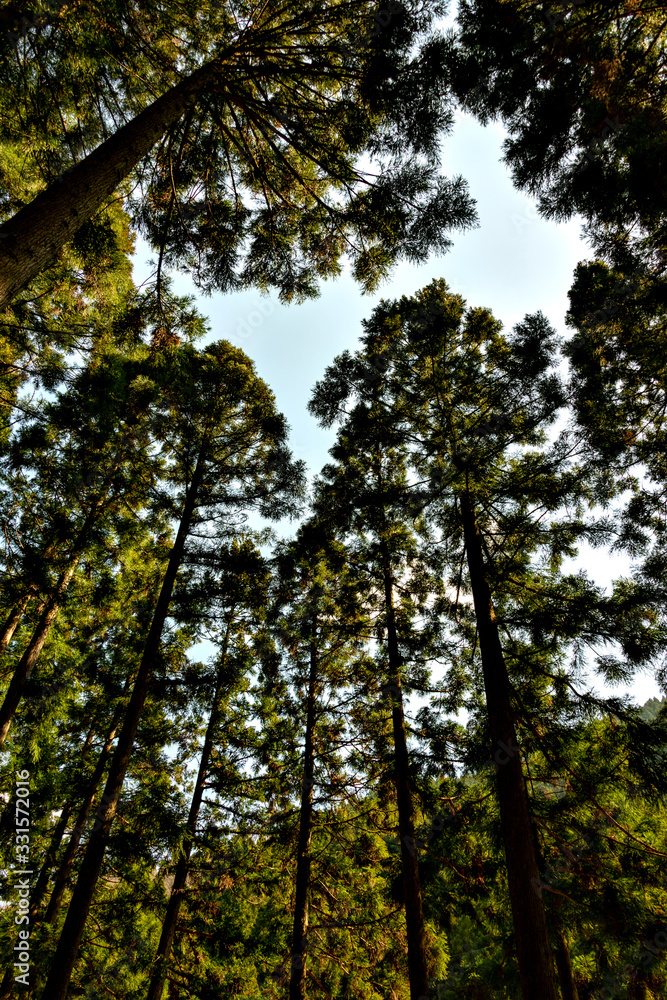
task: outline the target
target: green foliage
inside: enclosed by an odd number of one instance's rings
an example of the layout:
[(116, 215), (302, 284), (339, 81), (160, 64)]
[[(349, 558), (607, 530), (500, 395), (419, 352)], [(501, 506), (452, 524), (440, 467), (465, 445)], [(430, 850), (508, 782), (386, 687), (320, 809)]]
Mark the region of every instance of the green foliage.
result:
[(500, 116), (509, 129), (504, 153), (517, 185), (541, 197), (541, 210), (550, 217), (563, 218), (579, 213), (591, 223), (592, 231), (602, 245), (606, 226), (620, 233), (636, 228), (631, 239), (648, 252), (661, 246), (665, 207), (657, 176), (663, 175), (666, 138), (665, 25), (659, 9), (649, 5), (601, 2), (546, 6), (527, 0), (464, 0), (458, 8), (459, 35), (448, 59), (448, 75), (462, 104), (485, 120)]
[[(440, 35), (441, 2), (364, 0), (249, 3), (47, 2), (0, 9), (0, 216), (4, 224), (42, 192), (53, 199), (100, 144), (205, 64), (216, 74), (119, 185), (0, 316), (2, 578), (0, 596), (2, 693), (40, 629), (44, 609), (71, 568), (3, 749), (0, 827), (0, 996), (19, 994), (11, 973), (17, 941), (15, 773), (30, 773), (31, 996), (43, 989), (91, 835), (99, 826), (105, 786), (180, 525), (186, 534), (121, 794), (67, 995), (142, 999), (148, 992), (178, 868), (186, 867), (167, 971), (168, 997), (284, 999), (289, 989), (308, 758), (312, 763), (305, 995), (311, 1000), (411, 1000), (392, 708), (402, 691), (407, 761), (433, 999), (517, 1000), (520, 986), (498, 803), (482, 668), (462, 524), (461, 497), (472, 497), (509, 677), (511, 702), (539, 856), (539, 885), (559, 966), (568, 955), (579, 999), (653, 1000), (667, 991), (665, 699), (636, 705), (593, 689), (594, 671), (609, 686), (628, 685), (641, 669), (665, 682), (667, 537), (665, 533), (665, 21), (659, 5), (590, 2), (547, 6), (523, 0), (461, 0), (456, 34)], [(168, 271), (188, 271), (202, 289), (276, 288), (285, 303), (311, 297), (348, 259), (362, 291), (374, 291), (400, 258), (419, 263), (476, 220), (464, 179), (440, 176), (440, 144), (453, 122), (454, 100), (484, 121), (499, 117), (509, 129), (504, 154), (517, 186), (537, 197), (543, 216), (583, 216), (597, 256), (575, 270), (564, 347), (541, 312), (527, 316), (510, 331), (437, 280), (410, 298), (381, 302), (365, 323), (360, 350), (337, 357), (313, 390), (310, 412), (339, 432), (296, 537), (279, 542), (246, 522), (304, 515), (304, 467), (291, 459), (287, 424), (247, 355), (225, 341), (196, 346), (209, 327), (190, 299), (173, 296)], [(628, 575), (603, 588), (569, 565), (587, 543), (634, 559)], [(155, 279), (140, 291), (130, 281), (136, 229), (154, 247)]]

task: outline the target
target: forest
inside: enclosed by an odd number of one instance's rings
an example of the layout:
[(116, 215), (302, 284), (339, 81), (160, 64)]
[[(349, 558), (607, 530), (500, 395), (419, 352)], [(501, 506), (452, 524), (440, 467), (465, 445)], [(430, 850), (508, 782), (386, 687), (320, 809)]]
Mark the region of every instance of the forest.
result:
[[(647, 0), (459, 0), (453, 28), (443, 26), (450, 6), (440, 0), (11, 0), (0, 7), (0, 493), (0, 997), (72, 1000), (656, 1000), (667, 997), (667, 698), (638, 702), (629, 689), (641, 674), (667, 687), (667, 8)], [(572, 274), (564, 338), (539, 310), (507, 329), (486, 305), (467, 301), (446, 279), (446, 251), (480, 220), (465, 177), (446, 175), (447, 139), (458, 112), (505, 127), (504, 160), (515, 187), (534, 198), (542, 219), (583, 221), (582, 259)], [(328, 463), (313, 471), (297, 456), (278, 400), (245, 351), (212, 336), (200, 297), (177, 294), (175, 276), (186, 275), (203, 294), (257, 289), (297, 308), (346, 271), (362, 292), (389, 291), (366, 315), (356, 348), (334, 355), (310, 391), (309, 416), (336, 435)], [(443, 256), (442, 274), (410, 295), (391, 296), (390, 277), (400, 262), (422, 263)], [(586, 565), (591, 551), (630, 567), (601, 585)], [(135, 282), (132, 263), (139, 238), (152, 252), (152, 278)]]

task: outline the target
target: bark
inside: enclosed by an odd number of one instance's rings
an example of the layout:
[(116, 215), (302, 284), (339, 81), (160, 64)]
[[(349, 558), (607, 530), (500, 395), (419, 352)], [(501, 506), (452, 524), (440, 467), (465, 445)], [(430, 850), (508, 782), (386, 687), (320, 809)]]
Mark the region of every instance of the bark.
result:
[(427, 938), (425, 929), (414, 826), (414, 807), (410, 785), (408, 753), (404, 718), (398, 642), (393, 603), (393, 582), (388, 545), (383, 541), (381, 545), (383, 569), (389, 663), (392, 678), (390, 684), (392, 703), (392, 719), (396, 786), (408, 950), (408, 968), (411, 1000), (428, 1000), (429, 995)]
[(563, 929), (560, 923), (556, 923), (554, 930), (554, 934), (556, 941), (556, 951), (555, 955), (562, 1000), (579, 1000), (577, 987), (574, 978), (569, 948)]
[(28, 594), (18, 601), (16, 605), (11, 610), (0, 633), (0, 654), (5, 652), (28, 605), (32, 595)]
[[(5, 652), (24, 613), (30, 601), (40, 591), (40, 584), (33, 579), (27, 583), (26, 592), (17, 602), (10, 612), (0, 633), (0, 654)], [(54, 540), (47, 545), (42, 554), (42, 564), (46, 565), (55, 553), (57, 544)], [(38, 613), (42, 611), (44, 603), (39, 604)]]
[[(51, 872), (70, 817), (74, 808), (75, 799), (70, 799), (63, 808), (60, 816), (52, 834), (46, 854), (36, 882), (31, 894), (29, 912), (29, 926), (34, 927), (39, 907), (46, 890)], [(0, 985), (0, 996), (5, 996), (10, 992), (14, 979), (14, 970), (11, 966), (6, 971)], [(94, 729), (90, 728), (80, 754), (82, 760), (86, 757), (90, 749), (94, 735)], [(31, 987), (26, 995), (31, 992)]]
[(58, 912), (67, 886), (80, 841), (86, 826), (99, 785), (106, 768), (122, 711), (118, 709), (115, 714), (93, 773), (86, 787), (85, 795), (77, 814), (75, 824), (56, 875), (50, 898), (42, 922), (49, 924), (53, 923)]
[(146, 1000), (162, 1000), (167, 970), (172, 948), (181, 904), (184, 898), (190, 858), (196, 832), (196, 826), (205, 788), (206, 779), (214, 743), (215, 732), (220, 720), (221, 711), (219, 703), (223, 687), (228, 645), (232, 624), (230, 619), (223, 644), (220, 667), (214, 696), (186, 826), (186, 832), (175, 872), (169, 900), (162, 927), (160, 939), (154, 961), (154, 967), (149, 984)]
[(174, 86), (70, 169), (0, 227), (0, 310), (4, 307), (57, 256), (61, 248), (73, 238), (79, 228), (94, 215), (119, 185), (143, 159), (169, 128), (175, 125), (186, 110), (194, 106), (201, 94), (217, 82), (225, 57), (220, 56)]
[(72, 558), (68, 567), (59, 577), (53, 593), (44, 605), (40, 619), (27, 648), (24, 652), (15, 670), (0, 711), (0, 747), (5, 742), (15, 713), (26, 685), (56, 618), (66, 591), (73, 576), (81, 556), (81, 552)]
[(194, 106), (201, 95), (218, 80), (225, 58), (220, 56), (170, 89), (63, 175), (0, 227), (0, 310), (4, 307), (56, 257), (62, 247), (74, 237), (78, 229), (93, 216), (120, 184), (143, 159), (168, 130), (176, 124), (186, 110)]
[(116, 812), (136, 733), (147, 694), (154, 664), (159, 652), (161, 638), (170, 603), (204, 472), (203, 454), (200, 455), (185, 502), (178, 530), (147, 637), (136, 679), (111, 763), (104, 793), (97, 814), (97, 822), (90, 836), (45, 987), (42, 996), (43, 1000), (65, 1000), (84, 928), (101, 868), (111, 828)]
[(497, 790), (520, 977), (523, 1000), (558, 1000), (554, 965), (541, 889), (528, 799), (516, 735), (509, 693), (509, 681), (496, 619), (473, 502), (466, 491), (460, 498), (460, 503), (466, 551), (475, 611), (484, 679), (489, 727), (493, 747)]
[(309, 899), (313, 802), (314, 770), (315, 755), (314, 744), (316, 693), (318, 670), (318, 660), (315, 639), (316, 619), (313, 624), (313, 636), (311, 641), (309, 678), (308, 685), (304, 764), (300, 812), (295, 889), (295, 905), (293, 927), (289, 1000), (305, 1000), (307, 940), (309, 913)]

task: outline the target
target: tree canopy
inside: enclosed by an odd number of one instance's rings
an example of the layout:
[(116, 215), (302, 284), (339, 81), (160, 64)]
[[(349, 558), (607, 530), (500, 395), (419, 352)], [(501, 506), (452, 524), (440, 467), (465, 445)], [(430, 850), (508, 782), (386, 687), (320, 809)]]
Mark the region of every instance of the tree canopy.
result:
[[(135, 1000), (436, 1000), (656, 1000), (667, 991), (667, 778), (667, 705), (663, 696), (638, 705), (629, 688), (642, 671), (667, 693), (667, 537), (665, 513), (665, 21), (660, 4), (460, 0), (455, 28), (442, 32), (446, 4), (424, 0), (225, 0), (219, 4), (142, 0), (35, 0), (0, 7), (0, 564), (0, 996)], [(505, 163), (547, 218), (583, 217), (594, 255), (574, 269), (566, 318), (530, 312), (511, 328), (437, 279), (413, 294), (382, 299), (312, 388), (309, 414), (337, 432), (329, 460), (308, 483), (275, 394), (244, 351), (212, 336), (198, 301), (174, 294), (174, 275), (188, 273), (200, 291), (274, 290), (294, 307), (348, 267), (363, 292), (374, 292), (401, 259), (421, 264), (477, 220), (464, 178), (443, 176), (447, 138), (458, 110), (506, 124)], [(153, 274), (140, 289), (131, 278), (136, 237), (151, 247)], [(592, 548), (606, 556), (610, 579), (596, 581), (588, 570)]]

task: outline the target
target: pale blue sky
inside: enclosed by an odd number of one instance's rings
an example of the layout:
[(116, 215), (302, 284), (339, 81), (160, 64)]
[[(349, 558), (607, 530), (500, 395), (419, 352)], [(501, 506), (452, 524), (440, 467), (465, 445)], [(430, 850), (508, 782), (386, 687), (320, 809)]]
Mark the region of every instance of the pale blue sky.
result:
[[(586, 243), (581, 240), (579, 220), (558, 224), (539, 219), (533, 201), (514, 188), (505, 166), (500, 161), (504, 131), (500, 125), (481, 126), (469, 116), (458, 114), (452, 134), (443, 139), (443, 173), (448, 176), (463, 174), (477, 203), (480, 228), (464, 233), (452, 233), (454, 247), (444, 256), (433, 256), (425, 266), (400, 265), (376, 295), (363, 296), (349, 274), (323, 285), (320, 297), (302, 305), (282, 306), (274, 295), (266, 297), (252, 291), (230, 295), (197, 296), (200, 311), (209, 318), (212, 340), (227, 339), (241, 348), (254, 360), (259, 375), (268, 383), (292, 428), (291, 443), (295, 457), (304, 459), (314, 475), (328, 459), (328, 451), (335, 437), (335, 429), (323, 431), (305, 409), (313, 386), (338, 352), (357, 349), (361, 323), (381, 298), (393, 298), (416, 292), (434, 278), (444, 278), (452, 290), (463, 295), (470, 305), (487, 306), (509, 328), (526, 314), (541, 310), (560, 334), (567, 335), (564, 319), (568, 304), (567, 293), (576, 263), (590, 255)], [(580, 563), (601, 585), (627, 571), (628, 561), (621, 556), (607, 557), (593, 551)], [(650, 697), (662, 696), (653, 677), (640, 675), (630, 689), (640, 704)], [(141, 283), (148, 275), (146, 247), (138, 243), (134, 279)], [(196, 293), (188, 277), (174, 275), (174, 292)]]

